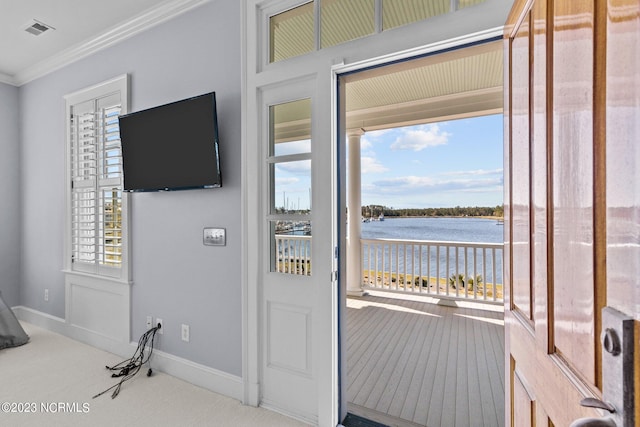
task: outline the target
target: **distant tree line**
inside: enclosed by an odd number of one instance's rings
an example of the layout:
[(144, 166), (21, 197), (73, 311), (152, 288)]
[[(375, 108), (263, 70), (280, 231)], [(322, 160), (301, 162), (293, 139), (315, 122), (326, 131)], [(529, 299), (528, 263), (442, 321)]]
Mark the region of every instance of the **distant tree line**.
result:
[(415, 208), (397, 209), (380, 205), (368, 205), (362, 207), (362, 217), (379, 217), (381, 213), (386, 217), (450, 217), (479, 216), (488, 216), (503, 217), (503, 205), (499, 205), (492, 207), (462, 207), (458, 206), (454, 207), (430, 208)]

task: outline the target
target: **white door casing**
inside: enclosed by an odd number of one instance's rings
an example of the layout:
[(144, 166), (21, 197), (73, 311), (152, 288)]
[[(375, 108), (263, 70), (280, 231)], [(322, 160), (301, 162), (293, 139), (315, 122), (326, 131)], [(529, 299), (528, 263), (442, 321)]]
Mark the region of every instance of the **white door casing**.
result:
[[(308, 54), (273, 63), (268, 62), (269, 17), (305, 3), (301, 0), (244, 0), (242, 4), (243, 91), (242, 96), (242, 199), (243, 247), (242, 251), (243, 319), (243, 360), (244, 404), (264, 406), (321, 426), (335, 426), (344, 412), (339, 415), (338, 332), (338, 298), (346, 293), (346, 282), (336, 282), (339, 208), (338, 196), (345, 198), (338, 185), (338, 151), (344, 156), (344, 148), (338, 145), (337, 78), (340, 74), (491, 38), (502, 34), (502, 0), (488, 0), (479, 7), (450, 14), (433, 22), (424, 22), (359, 39), (326, 49), (319, 49), (316, 13), (316, 49)], [(312, 104), (311, 128), (313, 145), (311, 156), (312, 206), (312, 276), (294, 276), (271, 272), (268, 220), (270, 204), (268, 178), (269, 106), (311, 97)], [(317, 12), (320, 6), (314, 3)]]
[[(337, 234), (334, 212), (336, 208), (335, 191), (334, 137), (329, 126), (321, 124), (330, 123), (332, 91), (317, 89), (330, 87), (330, 65), (302, 64), (261, 63), (263, 56), (258, 51), (265, 46), (259, 34), (266, 34), (264, 28), (269, 16), (288, 7), (279, 1), (274, 8), (266, 2), (249, 1), (247, 12), (247, 66), (243, 110), (244, 129), (243, 163), (245, 167), (244, 199), (245, 203), (245, 268), (247, 284), (245, 292), (245, 403), (269, 408), (313, 424), (328, 426), (337, 424), (337, 281), (332, 273), (336, 270), (333, 250)], [(271, 129), (270, 107), (303, 99), (311, 99), (311, 214), (273, 214), (273, 188), (269, 148)], [(312, 225), (311, 254), (312, 275), (295, 275), (272, 271), (272, 245), (270, 225), (275, 219), (290, 221), (310, 219)], [(300, 155), (293, 160), (302, 160), (309, 156)], [(328, 70), (321, 76), (317, 73), (318, 69)], [(248, 70), (262, 70), (254, 73)]]

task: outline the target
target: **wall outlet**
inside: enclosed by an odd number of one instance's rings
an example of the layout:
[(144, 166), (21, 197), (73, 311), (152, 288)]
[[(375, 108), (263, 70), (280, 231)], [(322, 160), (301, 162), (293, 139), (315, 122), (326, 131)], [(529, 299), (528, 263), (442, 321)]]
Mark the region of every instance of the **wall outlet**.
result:
[(160, 329), (158, 331), (159, 334), (163, 334), (164, 332), (164, 327), (163, 320), (159, 318), (157, 318), (155, 324), (160, 326)]
[(182, 341), (189, 342), (190, 340), (190, 329), (189, 325), (183, 324), (181, 326), (181, 335)]
[(147, 316), (146, 319), (146, 329), (148, 330), (152, 328), (153, 326), (153, 321), (152, 316)]
[(44, 291), (44, 301), (47, 302), (49, 301), (49, 291), (50, 290), (46, 289)]

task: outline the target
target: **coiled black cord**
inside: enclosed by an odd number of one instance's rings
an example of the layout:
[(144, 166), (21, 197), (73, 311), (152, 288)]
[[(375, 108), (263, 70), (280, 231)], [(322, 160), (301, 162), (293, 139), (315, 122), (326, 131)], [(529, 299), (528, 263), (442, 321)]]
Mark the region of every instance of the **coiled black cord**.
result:
[[(149, 362), (153, 352), (155, 336), (161, 326), (159, 323), (158, 325), (146, 331), (139, 339), (137, 348), (133, 355), (130, 359), (126, 359), (119, 363), (113, 366), (106, 366), (107, 370), (114, 371), (111, 376), (115, 378), (121, 377), (120, 381), (107, 389), (93, 396), (94, 399), (111, 390), (115, 389), (110, 397), (114, 398), (119, 394), (122, 384), (136, 375), (145, 363)], [(150, 367), (146, 376), (150, 376), (152, 372)], [(150, 341), (149, 352), (145, 352)]]

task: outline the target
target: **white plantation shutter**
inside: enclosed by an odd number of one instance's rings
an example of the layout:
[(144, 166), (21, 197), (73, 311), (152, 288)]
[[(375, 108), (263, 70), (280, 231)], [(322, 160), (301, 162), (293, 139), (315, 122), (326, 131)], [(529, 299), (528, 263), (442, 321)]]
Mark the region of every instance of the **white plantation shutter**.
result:
[[(70, 95), (68, 99), (69, 127), (69, 162), (71, 186), (69, 201), (70, 205), (70, 266), (71, 270), (121, 278), (121, 268), (123, 264), (123, 197), (122, 154), (120, 140), (118, 116), (123, 113), (123, 101), (127, 96), (120, 90), (114, 91), (111, 85), (105, 85), (103, 95), (95, 87), (87, 91), (86, 97), (81, 97), (82, 93)], [(70, 103), (70, 98), (83, 99), (79, 102)]]

